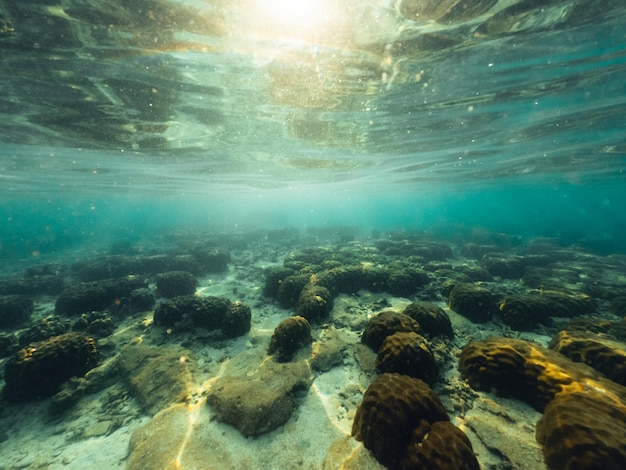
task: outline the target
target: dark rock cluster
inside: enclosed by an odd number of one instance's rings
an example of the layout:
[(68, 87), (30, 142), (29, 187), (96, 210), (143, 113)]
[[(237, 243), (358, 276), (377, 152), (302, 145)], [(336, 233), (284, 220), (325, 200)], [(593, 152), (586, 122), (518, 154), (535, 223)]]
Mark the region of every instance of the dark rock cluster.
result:
[(34, 400), (52, 396), (58, 391), (62, 383), (72, 377), (80, 377), (98, 364), (100, 357), (95, 340), (81, 333), (70, 332), (39, 342), (32, 343), (8, 358), (5, 364), (4, 378), (6, 383), (2, 393), (8, 401), (17, 402)]
[(175, 296), (194, 295), (198, 282), (195, 276), (188, 272), (184, 271), (171, 271), (163, 273), (157, 274), (155, 278), (157, 290), (157, 296), (162, 297), (170, 298)]
[[(378, 252), (365, 255), (355, 252), (343, 252), (339, 253), (321, 248), (312, 248), (290, 253), (285, 259), (282, 266), (268, 268), (265, 273), (265, 281), (263, 292), (266, 297), (275, 298), (282, 308), (296, 308), (298, 315), (304, 316), (310, 321), (317, 321), (325, 317), (332, 308), (333, 298), (340, 294), (354, 294), (361, 290), (367, 290), (373, 292), (387, 292), (392, 295), (409, 297), (426, 288), (431, 283), (431, 278), (418, 262), (423, 259), (416, 254), (411, 261), (388, 260), (389, 255), (383, 256)], [(451, 250), (447, 244), (424, 244), (399, 242), (391, 245), (382, 244), (391, 255), (394, 251), (392, 245), (398, 249), (411, 247), (429, 259), (451, 257)], [(422, 249), (417, 249), (418, 244)]]
[(0, 328), (5, 329), (11, 329), (28, 323), (34, 310), (34, 303), (31, 298), (17, 294), (14, 295), (0, 296)]
[(206, 330), (222, 330), (222, 334), (226, 337), (233, 337), (240, 336), (249, 331), (251, 323), (251, 309), (241, 302), (232, 302), (228, 299), (212, 296), (201, 297), (191, 296), (177, 296), (158, 305), (154, 313), (154, 321), (156, 325), (172, 329), (174, 331), (191, 331), (195, 328), (202, 328)]
[(75, 315), (88, 312), (95, 310), (102, 310), (109, 307), (121, 298), (128, 297), (133, 290), (146, 287), (146, 279), (140, 276), (126, 276), (126, 277), (106, 279), (98, 281), (86, 282), (78, 283), (66, 288), (56, 300), (55, 309), (56, 313), (62, 315)]
[[(151, 310), (155, 303), (155, 295), (172, 299), (159, 306), (155, 315), (156, 323), (177, 331), (178, 327), (219, 329), (221, 338), (231, 338), (245, 334), (250, 329), (251, 309), (241, 302), (215, 298), (197, 300), (193, 297), (197, 284), (196, 275), (225, 272), (232, 257), (228, 250), (198, 240), (185, 246), (181, 244), (165, 253), (144, 254), (125, 241), (113, 245), (112, 255), (78, 261), (69, 266), (59, 263), (35, 264), (25, 269), (22, 276), (0, 279), (0, 329), (13, 330), (0, 333), (0, 357), (6, 357), (4, 397), (10, 401), (26, 401), (50, 397), (61, 390), (55, 408), (65, 408), (58, 403), (74, 403), (85, 385), (71, 388), (72, 381), (82, 381), (81, 377), (98, 363), (101, 353), (97, 350), (95, 338), (108, 338), (117, 330), (118, 323), (135, 314)], [(36, 301), (50, 302), (48, 296), (54, 299), (54, 312), (47, 311), (43, 317), (36, 309)], [(115, 350), (115, 343), (110, 343), (110, 350)]]

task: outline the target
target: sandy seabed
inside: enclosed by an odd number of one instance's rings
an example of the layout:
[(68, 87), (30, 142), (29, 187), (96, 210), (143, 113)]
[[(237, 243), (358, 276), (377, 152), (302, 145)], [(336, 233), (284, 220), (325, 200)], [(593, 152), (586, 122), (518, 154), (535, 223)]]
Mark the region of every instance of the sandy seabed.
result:
[[(77, 402), (59, 415), (50, 414), (50, 399), (17, 405), (2, 402), (0, 414), (0, 469), (84, 469), (88, 468), (279, 469), (384, 469), (363, 445), (351, 437), (352, 421), (363, 394), (375, 376), (375, 353), (360, 344), (360, 335), (369, 318), (384, 309), (401, 311), (421, 294), (406, 298), (364, 291), (336, 296), (329, 318), (324, 324), (313, 325), (313, 345), (301, 351), (296, 359), (307, 361), (319, 345), (325, 345), (329, 363), (325, 370), (312, 370), (313, 381), (309, 388), (295, 393), (296, 406), (288, 421), (276, 429), (254, 437), (246, 437), (235, 428), (217, 420), (214, 412), (206, 402), (206, 395), (217, 377), (251, 374), (267, 359), (267, 350), (274, 328), (284, 319), (296, 313), (291, 309), (284, 309), (262, 295), (265, 267), (280, 266), (288, 253), (312, 244), (310, 240), (287, 244), (266, 242), (229, 250), (232, 257), (227, 273), (200, 276), (196, 295), (224, 297), (246, 303), (252, 310), (252, 327), (248, 334), (234, 339), (216, 340), (200, 331), (183, 333), (171, 332), (152, 324), (152, 312), (144, 312), (119, 320), (115, 333), (98, 341), (104, 360), (91, 374), (100, 369), (109, 377), (99, 390), (87, 390)], [(451, 319), (455, 339), (433, 340), (432, 347), (440, 369), (440, 377), (432, 387), (441, 399), (453, 423), (467, 433), (482, 469), (545, 469), (540, 445), (535, 441), (535, 426), (541, 414), (522, 402), (472, 390), (458, 372), (458, 355), (467, 342), (494, 336), (512, 336), (546, 346), (550, 340), (551, 329), (523, 333), (512, 331), (497, 317), (486, 323), (476, 324), (448, 309), (444, 297), (423, 298), (443, 308)], [(129, 343), (141, 348), (159, 348), (165, 354), (184, 350), (179, 359), (191, 370), (186, 400), (176, 404), (166, 403), (162, 410), (152, 403), (149, 407), (114, 364)], [(35, 319), (54, 314), (54, 297), (36, 298)], [(447, 264), (478, 266), (477, 260), (461, 256), (455, 245), (453, 259), (446, 260)], [(519, 287), (519, 281), (495, 278), (492, 282), (513, 290)], [(347, 244), (358, 252), (361, 242), (352, 241)]]

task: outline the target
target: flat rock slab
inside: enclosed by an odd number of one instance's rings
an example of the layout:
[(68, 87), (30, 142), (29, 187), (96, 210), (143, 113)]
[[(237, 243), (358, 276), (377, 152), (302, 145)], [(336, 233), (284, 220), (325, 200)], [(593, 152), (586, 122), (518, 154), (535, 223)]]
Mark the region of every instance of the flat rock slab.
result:
[(192, 380), (189, 357), (189, 351), (177, 346), (166, 346), (160, 347), (146, 346), (139, 344), (130, 344), (120, 354), (118, 360), (119, 370), (128, 383), (129, 387), (141, 404), (146, 412), (153, 415), (175, 403), (180, 403), (188, 400), (191, 392)]
[(287, 422), (297, 405), (293, 396), (294, 392), (308, 389), (312, 381), (311, 371), (307, 363), (303, 361), (298, 362), (280, 363), (269, 361), (264, 364), (253, 374), (241, 376), (227, 376), (218, 378), (213, 384), (207, 396), (207, 402), (214, 410), (218, 420), (236, 427), (243, 434), (247, 436), (255, 436), (273, 430)]

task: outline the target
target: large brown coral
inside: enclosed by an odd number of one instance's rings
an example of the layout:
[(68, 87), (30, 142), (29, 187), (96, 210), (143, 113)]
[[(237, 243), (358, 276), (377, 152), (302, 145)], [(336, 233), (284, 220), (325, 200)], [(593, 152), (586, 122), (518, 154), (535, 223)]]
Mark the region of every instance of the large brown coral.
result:
[(622, 385), (626, 385), (626, 351), (624, 343), (596, 334), (583, 332), (564, 330), (556, 334), (550, 343), (549, 347), (575, 361), (587, 364), (599, 371), (612, 380)]
[(297, 314), (311, 322), (320, 321), (328, 316), (333, 307), (333, 298), (329, 290), (325, 287), (317, 284), (310, 283), (305, 285), (300, 294), (297, 305)]
[(364, 330), (361, 338), (361, 342), (377, 352), (386, 337), (396, 332), (406, 332), (411, 331), (420, 333), (420, 325), (413, 319), (407, 315), (397, 312), (391, 310), (387, 310), (380, 313), (370, 319)]
[(454, 286), (449, 295), (449, 306), (454, 311), (477, 323), (483, 323), (489, 321), (496, 309), (496, 305), (494, 297), (488, 289), (475, 284), (462, 283)]
[(515, 330), (532, 330), (538, 323), (547, 323), (551, 317), (572, 317), (595, 311), (595, 305), (592, 299), (584, 294), (576, 294), (554, 291), (532, 291), (524, 294), (512, 294), (505, 297), (499, 306), (504, 322)]
[(17, 402), (33, 400), (50, 397), (58, 391), (62, 383), (72, 377), (81, 377), (98, 364), (100, 356), (94, 339), (81, 333), (69, 332), (43, 341), (30, 344), (16, 353), (6, 361), (4, 376), (5, 380), (4, 395), (7, 400)]
[(589, 469), (620, 470), (626, 468), (626, 402), (599, 391), (585, 391), (576, 393), (560, 393), (549, 403), (537, 425), (537, 439), (544, 447), (544, 458), (549, 470)]
[(429, 338), (440, 335), (444, 335), (450, 338), (454, 338), (454, 335), (450, 319), (444, 310), (433, 303), (422, 301), (410, 303), (404, 310), (403, 313), (409, 316), (418, 322), (425, 335)]
[(407, 455), (402, 465), (402, 470), (436, 469), (441, 470), (479, 470), (480, 468), (469, 439), (462, 431), (450, 422), (446, 421), (438, 421), (431, 424), (422, 420), (419, 427), (413, 431), (407, 451)]
[(473, 453), (471, 444), (463, 432), (451, 423), (438, 397), (423, 380), (393, 373), (383, 373), (374, 380), (366, 392), (355, 416), (352, 432), (356, 439), (362, 441), (365, 447), (371, 451), (377, 460), (391, 469), (407, 470), (412, 469), (472, 470), (480, 468)]
[(369, 449), (380, 462), (391, 468), (398, 468), (405, 456), (410, 437), (414, 428), (422, 421), (430, 423), (450, 420), (439, 398), (426, 383), (421, 380), (398, 374), (384, 373), (376, 377), (367, 390), (357, 410), (353, 424), (352, 433), (356, 439), (362, 441), (365, 447)]
[(430, 349), (428, 341), (422, 336), (414, 332), (398, 332), (387, 336), (380, 347), (376, 361), (376, 366), (380, 372), (394, 372), (406, 375), (423, 380), (431, 385), (436, 381), (438, 374), (438, 366)]
[(541, 412), (558, 392), (566, 391), (599, 388), (612, 389), (619, 386), (606, 378), (594, 369), (584, 364), (576, 363), (554, 351), (526, 341), (510, 338), (495, 337), (480, 341), (469, 342), (463, 349), (459, 361), (460, 371), (474, 389), (493, 391), (525, 401)]
[(462, 351), (459, 367), (462, 373), (474, 388), (506, 394), (526, 401), (544, 414), (537, 427), (537, 440), (544, 445), (543, 451), (545, 460), (551, 470), (567, 470), (620, 469), (626, 466), (626, 388), (615, 383), (585, 364), (575, 362), (556, 352), (525, 341), (508, 338), (491, 338), (486, 340), (469, 343)]

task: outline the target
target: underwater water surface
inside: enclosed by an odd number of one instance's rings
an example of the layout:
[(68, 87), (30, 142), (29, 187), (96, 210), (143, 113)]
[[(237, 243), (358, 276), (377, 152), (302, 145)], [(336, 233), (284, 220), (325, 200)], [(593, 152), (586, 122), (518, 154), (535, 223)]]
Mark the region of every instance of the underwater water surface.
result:
[(20, 239), (26, 231), (56, 233), (68, 225), (88, 233), (90, 224), (102, 225), (113, 231), (131, 224), (138, 230), (164, 224), (217, 224), (223, 227), (338, 224), (423, 229), (435, 223), (479, 225), (537, 235), (564, 235), (616, 240), (623, 227), (626, 39), (623, 27), (626, 10), (621, 1), (367, 1), (313, 2), (205, 1), (4, 2), (0, 7), (2, 63), (0, 109), (0, 175), (4, 238)]

